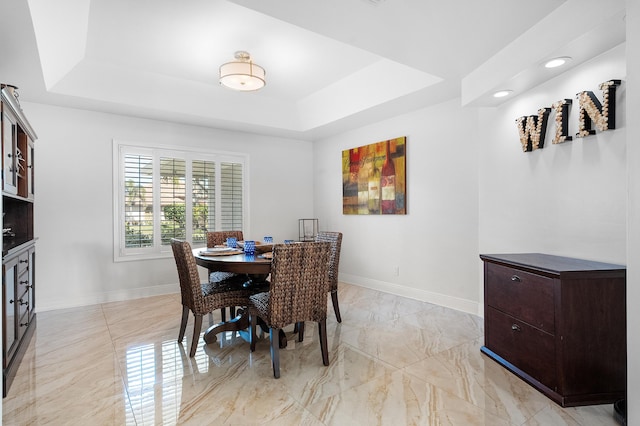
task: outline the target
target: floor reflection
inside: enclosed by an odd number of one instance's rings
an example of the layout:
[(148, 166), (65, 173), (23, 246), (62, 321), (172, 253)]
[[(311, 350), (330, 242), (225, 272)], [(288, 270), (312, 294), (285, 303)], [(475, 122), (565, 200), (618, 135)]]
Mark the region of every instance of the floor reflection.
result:
[[(330, 302), (328, 319), (329, 367), (322, 366), (317, 326), (307, 323), (304, 342), (297, 342), (291, 328), (287, 329), (288, 347), (281, 351), (281, 379), (272, 379), (268, 338), (259, 339), (255, 353), (236, 332), (221, 333), (215, 343), (205, 345), (201, 335), (196, 357), (189, 358), (185, 350), (191, 342), (192, 318), (183, 343), (176, 342), (181, 313), (179, 294), (40, 313), (37, 329), (9, 394), (3, 401), (3, 425), (46, 424), (154, 425), (251, 424), (305, 425), (372, 424), (555, 425), (615, 425), (612, 405), (563, 409), (480, 353), (483, 337), (483, 321), (474, 315), (342, 283), (339, 292), (343, 322), (337, 324)], [(216, 312), (213, 322), (221, 320)]]

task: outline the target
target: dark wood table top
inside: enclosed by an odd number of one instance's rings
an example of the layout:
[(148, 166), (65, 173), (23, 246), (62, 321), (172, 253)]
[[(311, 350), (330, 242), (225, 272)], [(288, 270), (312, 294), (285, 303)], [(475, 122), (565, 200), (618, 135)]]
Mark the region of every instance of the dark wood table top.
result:
[(232, 255), (213, 256), (201, 255), (200, 252), (206, 248), (192, 249), (197, 265), (206, 268), (211, 271), (216, 271), (229, 272), (238, 274), (261, 275), (265, 275), (270, 273), (271, 265), (271, 259), (266, 259), (257, 254), (255, 255), (247, 255), (243, 253)]

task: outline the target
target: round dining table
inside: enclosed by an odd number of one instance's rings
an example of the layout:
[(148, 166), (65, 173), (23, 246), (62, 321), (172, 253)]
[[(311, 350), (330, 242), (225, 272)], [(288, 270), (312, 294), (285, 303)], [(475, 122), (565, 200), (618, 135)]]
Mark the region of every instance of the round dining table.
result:
[(230, 254), (222, 253), (217, 255), (201, 254), (206, 252), (205, 248), (193, 249), (194, 256), (198, 265), (208, 269), (210, 272), (217, 271), (253, 275), (257, 276), (270, 274), (271, 260), (263, 257), (264, 255), (254, 254), (256, 255), (248, 255), (238, 250), (238, 254)]
[[(213, 254), (206, 252), (205, 248), (193, 249), (193, 254), (196, 260), (196, 264), (207, 269), (209, 274), (213, 272), (226, 272), (238, 274), (245, 274), (247, 277), (247, 282), (243, 285), (247, 288), (263, 288), (267, 282), (266, 280), (271, 270), (271, 259), (262, 254), (248, 255), (240, 251), (236, 254), (220, 253)], [(236, 317), (230, 320), (215, 324), (209, 327), (204, 334), (204, 339), (207, 344), (216, 342), (216, 335), (221, 332), (230, 331), (245, 332), (249, 327), (249, 322), (247, 309), (241, 309)]]

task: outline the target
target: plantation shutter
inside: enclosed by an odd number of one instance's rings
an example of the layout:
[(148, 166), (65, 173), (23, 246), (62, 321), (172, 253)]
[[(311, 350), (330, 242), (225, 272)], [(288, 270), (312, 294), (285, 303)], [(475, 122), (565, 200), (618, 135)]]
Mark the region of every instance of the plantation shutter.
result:
[(209, 161), (194, 160), (192, 164), (192, 238), (193, 242), (206, 243), (206, 232), (215, 230), (215, 162)]
[(170, 242), (172, 238), (188, 241), (196, 248), (205, 246), (207, 232), (219, 230), (244, 230), (245, 206), (244, 198), (247, 193), (243, 187), (246, 183), (245, 156), (226, 153), (218, 155), (214, 152), (199, 152), (187, 150), (138, 146), (114, 143), (114, 229), (114, 260), (119, 261), (166, 257), (171, 254)]
[(186, 239), (186, 167), (185, 160), (172, 158), (160, 158), (160, 174), (161, 178), (160, 189), (161, 218), (160, 219), (162, 245), (170, 245), (171, 238)]
[(243, 165), (240, 163), (233, 163), (221, 162), (221, 230), (243, 230)]
[(124, 196), (125, 248), (153, 247), (153, 161), (151, 156), (135, 155), (124, 155), (124, 175), (125, 187)]

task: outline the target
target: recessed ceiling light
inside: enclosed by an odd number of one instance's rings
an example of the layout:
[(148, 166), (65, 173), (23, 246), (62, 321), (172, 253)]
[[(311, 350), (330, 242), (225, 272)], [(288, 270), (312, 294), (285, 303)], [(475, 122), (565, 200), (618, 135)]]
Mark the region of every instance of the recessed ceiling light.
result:
[(493, 97), (498, 98), (500, 98), (505, 97), (509, 95), (514, 91), (510, 90), (500, 90), (502, 91), (498, 91), (493, 94)]
[(572, 59), (569, 57), (559, 57), (557, 58), (552, 59), (545, 63), (545, 68), (554, 68), (559, 67), (564, 65)]

